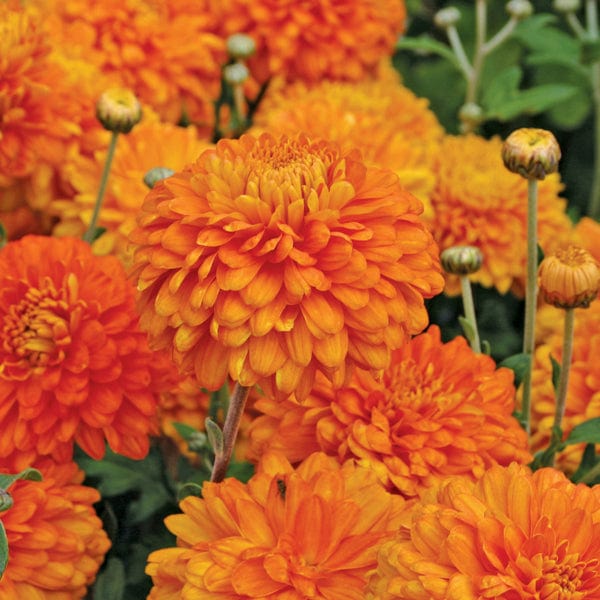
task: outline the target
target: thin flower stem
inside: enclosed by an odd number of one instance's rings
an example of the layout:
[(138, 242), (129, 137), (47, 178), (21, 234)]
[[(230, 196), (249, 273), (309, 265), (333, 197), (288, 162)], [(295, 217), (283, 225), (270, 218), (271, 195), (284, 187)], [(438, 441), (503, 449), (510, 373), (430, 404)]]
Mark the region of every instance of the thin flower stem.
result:
[(581, 40), (585, 38), (587, 34), (586, 30), (582, 25), (577, 16), (574, 12), (568, 12), (565, 16), (567, 22), (575, 34), (577, 38)]
[(247, 398), (251, 387), (245, 387), (236, 382), (230, 401), (228, 410), (223, 428), (224, 448), (222, 454), (216, 455), (211, 476), (211, 482), (221, 482), (225, 477), (232, 454)]
[(586, 19), (587, 29), (589, 36), (592, 40), (598, 39), (599, 35), (600, 35), (598, 19), (598, 11), (597, 0), (586, 0)]
[(513, 32), (519, 20), (512, 16), (499, 31), (482, 46), (482, 53), (486, 56), (503, 43)]
[(465, 52), (457, 30), (453, 25), (446, 28), (446, 32), (451, 47), (454, 52), (466, 79), (469, 81), (472, 76), (473, 69)]
[(565, 410), (571, 363), (572, 359), (574, 332), (575, 312), (574, 308), (566, 308), (565, 313), (564, 332), (561, 369), (556, 396), (556, 404), (553, 430), (557, 431), (560, 429)]
[(577, 483), (590, 484), (597, 479), (600, 475), (600, 463), (598, 463), (585, 473), (581, 478), (577, 480)]
[(523, 380), (523, 389), (522, 414), (525, 430), (529, 436), (530, 430), (531, 382), (532, 361), (535, 341), (535, 318), (537, 298), (537, 179), (528, 179), (528, 206), (527, 229), (527, 270), (523, 348), (523, 352), (530, 357), (529, 365)]
[(477, 353), (481, 353), (480, 341), (477, 324), (473, 298), (471, 285), (468, 276), (465, 275), (460, 277), (463, 305), (466, 319), (471, 325), (473, 329), (473, 338), (470, 340), (473, 351)]
[(119, 132), (113, 131), (111, 135), (104, 166), (99, 186), (93, 213), (88, 228), (82, 237), (84, 241), (91, 244), (95, 237), (97, 222), (99, 217), (106, 188), (113, 160), (117, 142), (118, 140)]
[(476, 103), (480, 77), (484, 59), (484, 54), (483, 50), (487, 32), (487, 9), (486, 0), (476, 0), (476, 16), (475, 45), (473, 63), (473, 68), (467, 86), (467, 91), (465, 99), (466, 103)]
[(591, 65), (591, 78), (592, 94), (594, 110), (594, 160), (593, 177), (588, 208), (588, 214), (592, 219), (600, 220), (600, 61)]

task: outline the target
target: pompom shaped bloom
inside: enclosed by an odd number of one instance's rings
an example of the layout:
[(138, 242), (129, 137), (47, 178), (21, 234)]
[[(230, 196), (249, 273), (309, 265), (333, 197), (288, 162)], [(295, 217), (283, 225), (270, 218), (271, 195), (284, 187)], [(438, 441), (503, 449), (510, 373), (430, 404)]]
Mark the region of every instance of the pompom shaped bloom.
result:
[(263, 459), (256, 473), (246, 485), (231, 477), (220, 483), (204, 483), (202, 498), (189, 496), (180, 503), (183, 514), (166, 517), (167, 528), (177, 536), (178, 547), (159, 550), (150, 554), (147, 570), (154, 584), (148, 600), (166, 600), (172, 598), (210, 598), (214, 600), (244, 600), (250, 598), (285, 598), (291, 600), (318, 598), (363, 600), (367, 573), (375, 567), (377, 547), (396, 530), (404, 500), (383, 490), (374, 473), (348, 462), (342, 468), (335, 460), (320, 454), (313, 455), (295, 470), (279, 454), (268, 454)]
[[(96, 254), (116, 254), (126, 265), (132, 261), (127, 235), (135, 228), (135, 220), (148, 189), (143, 180), (145, 174), (154, 167), (167, 167), (177, 171), (196, 158), (209, 144), (201, 140), (195, 127), (182, 128), (171, 124), (160, 122), (155, 115), (145, 111), (144, 119), (128, 135), (119, 137), (97, 226), (107, 229), (92, 245)], [(48, 208), (48, 212), (60, 219), (52, 231), (55, 236), (81, 237), (88, 227), (91, 220), (106, 155), (106, 143), (92, 152), (74, 149), (68, 156), (63, 167), (63, 175), (73, 191), (69, 198), (56, 199)]]
[(600, 222), (588, 217), (582, 217), (577, 223), (573, 231), (573, 243), (581, 246), (587, 250), (600, 265)]
[(253, 38), (257, 45), (256, 54), (248, 60), (253, 75), (263, 81), (274, 75), (283, 76), (287, 81), (298, 80), (315, 83), (324, 79), (356, 81), (376, 71), (379, 61), (391, 55), (399, 34), (404, 30), (406, 13), (404, 0), (338, 0), (334, 2), (327, 0), (229, 0), (220, 4), (214, 3), (211, 8), (225, 36), (241, 32)]
[(441, 343), (439, 327), (431, 326), (427, 332), (415, 337), (406, 347), (394, 353), (391, 365), (377, 378), (358, 370), (348, 386), (335, 391), (325, 381), (318, 385), (301, 405), (292, 399), (280, 403), (266, 398), (257, 401), (255, 408), (265, 414), (254, 421), (250, 430), (251, 458), (269, 449), (282, 451), (293, 461), (299, 460), (317, 448), (342, 460), (352, 457), (375, 472), (386, 486), (410, 497), (450, 475), (463, 474), (477, 479), (490, 466), (498, 463), (506, 465), (513, 461), (527, 462), (531, 460), (524, 431), (511, 415), (514, 409), (513, 373), (505, 368), (496, 369), (494, 361), (490, 357), (472, 352), (464, 338), (456, 338), (447, 344)]
[[(92, 505), (101, 499), (97, 489), (81, 485), (85, 474), (72, 462), (57, 464), (46, 458), (33, 465), (42, 473), (43, 481), (18, 480), (8, 489), (13, 501), (13, 506), (0, 514), (0, 523), (5, 527), (9, 549), (9, 561), (0, 583), (0, 597), (4, 600), (62, 599), (77, 600), (85, 596), (87, 587), (92, 583), (109, 547), (110, 542)], [(13, 461), (0, 460), (0, 471), (14, 473), (23, 470)]]
[(150, 332), (156, 348), (171, 348), (184, 373), (194, 370), (201, 387), (219, 389), (228, 375), (245, 387), (260, 383), (267, 392), (306, 396), (319, 370), (339, 386), (345, 381), (353, 364), (366, 369), (383, 369), (389, 362), (391, 352), (428, 323), (423, 299), (439, 292), (442, 282), (436, 246), (418, 216), (422, 204), (402, 188), (393, 172), (366, 167), (357, 152), (342, 153), (336, 144), (303, 138), (276, 138), (264, 133), (259, 139), (245, 135), (239, 140), (221, 140), (215, 150), (206, 150), (194, 165), (155, 186), (147, 196), (132, 241), (139, 245), (134, 258), (134, 275), (138, 282), (142, 325)]
[(158, 383), (169, 377), (171, 366), (166, 359), (149, 350), (145, 334), (140, 331), (134, 304), (134, 290), (118, 260), (113, 257), (95, 257), (86, 243), (76, 239), (27, 236), (6, 246), (0, 252), (0, 340), (0, 427), (3, 432), (0, 442), (0, 458), (16, 451), (29, 455), (51, 455), (59, 460), (70, 460), (74, 442), (96, 459), (104, 455), (106, 441), (115, 452), (137, 459), (145, 457), (149, 446), (148, 435), (155, 431), (156, 394), (160, 389)]
[(539, 266), (538, 273), (538, 281), (540, 294), (545, 302), (561, 308), (587, 308), (596, 297), (600, 286), (600, 269), (596, 261), (589, 252), (580, 247), (572, 245), (566, 248), (559, 250), (550, 256), (546, 256)]
[(381, 545), (377, 571), (371, 579), (366, 600), (449, 600), (564, 598), (594, 599), (600, 597), (600, 573), (597, 567), (600, 560), (600, 488), (573, 484), (559, 471), (547, 468), (532, 473), (527, 467), (513, 464), (508, 467), (494, 466), (476, 483), (460, 478), (450, 479), (415, 505), (399, 530), (396, 539)]
[(434, 164), (443, 134), (442, 128), (433, 112), (429, 109), (427, 100), (417, 97), (399, 82), (397, 75), (391, 76), (385, 72), (377, 79), (351, 83), (324, 81), (312, 87), (301, 82), (284, 86), (281, 90), (267, 95), (254, 118), (255, 129), (292, 135), (299, 132), (337, 142), (344, 146), (360, 148), (365, 161), (395, 171), (403, 186), (424, 202), (428, 217), (429, 197), (435, 184)]
[[(502, 294), (512, 289), (517, 292), (523, 289), (526, 270), (527, 184), (520, 176), (507, 170), (502, 163), (501, 155), (502, 141), (498, 138), (487, 139), (474, 135), (460, 136), (448, 136), (444, 139), (439, 156), (437, 184), (431, 197), (434, 214), (431, 229), (441, 250), (457, 245), (468, 245), (478, 247), (485, 258), (481, 269), (468, 278), (487, 287), (494, 287)], [(554, 173), (538, 184), (538, 235), (540, 244), (546, 254), (559, 247), (559, 243), (569, 235), (572, 228), (571, 223), (565, 212), (565, 201), (558, 196), (562, 188), (558, 175)], [(457, 277), (448, 277), (446, 289), (447, 293), (457, 293), (460, 289)]]

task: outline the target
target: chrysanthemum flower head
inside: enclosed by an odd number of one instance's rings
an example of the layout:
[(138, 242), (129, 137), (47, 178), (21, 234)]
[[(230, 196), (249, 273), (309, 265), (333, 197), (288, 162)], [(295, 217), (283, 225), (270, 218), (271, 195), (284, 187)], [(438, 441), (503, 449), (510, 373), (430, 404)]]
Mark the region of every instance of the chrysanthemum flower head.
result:
[[(126, 265), (131, 262), (128, 235), (135, 227), (135, 221), (144, 197), (149, 190), (142, 179), (149, 169), (156, 167), (166, 167), (176, 170), (182, 169), (186, 164), (196, 159), (201, 152), (209, 146), (208, 142), (201, 141), (196, 128), (192, 126), (183, 128), (159, 121), (156, 115), (146, 109), (144, 119), (129, 134), (120, 137), (115, 153), (99, 219), (98, 225), (107, 230), (92, 244), (96, 254), (116, 254)], [(81, 237), (86, 230), (92, 217), (98, 188), (106, 156), (106, 143), (91, 151), (85, 148), (74, 148), (65, 161), (63, 176), (73, 189), (72, 196), (54, 200), (48, 208), (48, 212), (60, 220), (53, 229), (53, 235), (62, 236)]]
[(398, 77), (383, 73), (383, 77), (372, 80), (349, 83), (325, 81), (311, 87), (301, 82), (285, 86), (279, 91), (267, 95), (254, 119), (255, 130), (264, 130), (291, 135), (300, 132), (338, 142), (343, 146), (360, 148), (365, 161), (393, 170), (397, 173), (403, 186), (424, 202), (428, 217), (429, 197), (435, 184), (434, 163), (443, 134), (442, 128), (434, 114), (429, 108), (425, 99), (418, 98), (398, 81)]
[(356, 371), (348, 386), (335, 391), (322, 380), (301, 405), (292, 398), (280, 403), (268, 398), (259, 399), (254, 407), (265, 414), (253, 422), (250, 429), (250, 457), (255, 458), (268, 449), (278, 449), (293, 461), (301, 460), (311, 451), (320, 450), (342, 461), (351, 457), (375, 472), (386, 486), (411, 498), (447, 476), (459, 474), (478, 479), (489, 466), (499, 463), (506, 465), (515, 460), (524, 463), (531, 460), (524, 431), (511, 415), (514, 409), (513, 372), (503, 368), (497, 369), (491, 357), (472, 352), (464, 338), (457, 338), (446, 344), (441, 342), (439, 329), (433, 325), (426, 333), (414, 337), (408, 345), (394, 353), (391, 365), (377, 379), (367, 373)]
[(393, 172), (367, 167), (356, 152), (342, 153), (337, 145), (304, 137), (276, 138), (264, 133), (259, 139), (247, 135), (238, 140), (221, 140), (215, 150), (206, 150), (194, 165), (155, 186), (147, 196), (132, 241), (139, 246), (134, 259), (134, 275), (138, 282), (142, 325), (150, 331), (156, 348), (171, 348), (184, 373), (194, 370), (201, 386), (218, 390), (228, 376), (245, 387), (259, 383), (264, 390), (306, 397), (319, 370), (339, 386), (347, 379), (352, 364), (375, 371), (388, 365), (392, 349), (400, 346), (428, 324), (423, 299), (439, 292), (442, 281), (436, 247), (419, 217), (421, 203), (402, 188)]
[[(501, 157), (502, 143), (499, 138), (485, 139), (475, 135), (448, 136), (444, 139), (439, 156), (437, 184), (431, 198), (435, 217), (430, 227), (441, 250), (457, 245), (478, 246), (485, 258), (482, 268), (469, 278), (486, 287), (494, 287), (502, 294), (513, 288), (515, 292), (523, 288), (526, 266), (527, 183), (518, 175), (507, 170), (503, 165)], [(559, 195), (562, 185), (557, 174), (553, 172), (538, 184), (538, 230), (539, 242), (545, 253), (552, 252), (570, 233), (572, 226), (565, 212), (565, 202)], [(459, 291), (458, 278), (448, 276), (446, 291), (452, 294)]]
[(18, 241), (10, 243), (0, 251), (0, 277), (3, 283), (0, 293), (0, 427), (3, 432), (0, 443), (0, 457), (16, 451), (29, 455), (51, 455), (60, 460), (70, 459), (74, 441), (92, 457), (102, 458), (106, 441), (114, 451), (133, 458), (143, 458), (149, 449), (148, 435), (155, 431), (157, 381), (167, 380), (171, 367), (169, 361), (149, 350), (145, 334), (140, 331), (134, 304), (134, 291), (119, 261), (113, 257), (95, 257), (87, 244), (77, 239), (27, 236)]
[(406, 13), (404, 0), (341, 0), (334, 2), (323, 0), (279, 1), (268, 0), (231, 0), (212, 7), (224, 36), (241, 32), (253, 38), (257, 45), (257, 53), (249, 62), (253, 74), (263, 81), (274, 75), (283, 76), (287, 81), (300, 80), (315, 83), (323, 79), (356, 81), (375, 71), (380, 60), (391, 55), (398, 36), (404, 30)]
[[(0, 583), (0, 597), (4, 600), (70, 599), (77, 600), (84, 597), (88, 586), (92, 583), (109, 547), (110, 542), (92, 505), (101, 499), (97, 489), (81, 485), (84, 475), (73, 462), (58, 464), (47, 458), (36, 462), (35, 466), (43, 475), (43, 481), (17, 481), (10, 487), (9, 492), (13, 500), (13, 506), (0, 514), (0, 520), (6, 532), (9, 550), (9, 561)], [(0, 469), (4, 472), (15, 473), (21, 470), (14, 461), (0, 460)]]
[(458, 600), (544, 598), (594, 599), (600, 597), (600, 488), (573, 484), (559, 471), (546, 468), (532, 474), (527, 467), (513, 464), (508, 467), (494, 466), (476, 483), (454, 477), (416, 504), (399, 530), (395, 540), (385, 543), (380, 547), (377, 571), (371, 579), (366, 600), (423, 600)]
[(178, 597), (191, 597), (230, 600), (273, 597), (300, 600), (304, 598), (344, 598), (358, 600), (363, 599), (367, 573), (375, 567), (377, 546), (395, 532), (404, 502), (401, 497), (387, 493), (372, 472), (348, 462), (342, 467), (333, 459), (320, 454), (312, 455), (295, 470), (279, 454), (267, 454), (247, 485), (231, 477), (220, 483), (204, 483), (202, 497), (188, 497), (180, 503), (183, 514), (166, 517), (167, 527), (178, 537), (178, 547), (159, 550), (150, 555), (147, 570), (154, 584), (148, 599), (157, 600)]

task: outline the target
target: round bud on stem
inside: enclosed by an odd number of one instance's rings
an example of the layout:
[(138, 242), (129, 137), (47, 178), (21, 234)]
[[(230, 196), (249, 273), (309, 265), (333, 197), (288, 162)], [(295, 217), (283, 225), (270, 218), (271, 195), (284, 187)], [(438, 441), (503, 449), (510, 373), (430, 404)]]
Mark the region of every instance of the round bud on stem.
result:
[(229, 85), (234, 86), (243, 84), (248, 78), (250, 74), (248, 68), (244, 64), (240, 63), (236, 63), (225, 66), (223, 69), (223, 76), (225, 80)]
[(447, 273), (462, 276), (474, 273), (480, 269), (483, 262), (483, 255), (478, 247), (470, 246), (454, 246), (444, 250), (440, 256), (442, 267)]
[(569, 246), (544, 259), (540, 264), (538, 271), (538, 283), (541, 297), (548, 303), (561, 308), (587, 308), (596, 297), (600, 287), (600, 267), (590, 253), (578, 246)]
[(516, 19), (521, 20), (526, 18), (533, 13), (533, 5), (527, 0), (511, 0), (506, 4), (506, 9), (510, 16)]
[(443, 29), (453, 26), (460, 20), (461, 16), (460, 11), (455, 7), (451, 6), (442, 9), (437, 12), (434, 16), (434, 23), (438, 28)]
[(146, 172), (143, 178), (143, 182), (148, 188), (152, 189), (158, 182), (171, 176), (176, 172), (166, 167), (155, 167)]
[(581, 4), (580, 0), (554, 0), (553, 7), (556, 12), (565, 13), (577, 12), (580, 8)]
[(469, 130), (476, 129), (479, 124), (484, 121), (484, 113), (482, 107), (477, 104), (472, 102), (467, 102), (459, 109), (459, 118), (462, 124), (467, 125)]
[(227, 38), (226, 45), (227, 51), (231, 58), (236, 59), (246, 59), (253, 55), (256, 51), (256, 44), (253, 38), (243, 33), (238, 33), (231, 35)]
[(134, 126), (141, 120), (142, 114), (142, 108), (140, 103), (133, 92), (127, 89), (121, 88), (113, 88), (104, 92), (100, 97), (96, 105), (96, 116), (105, 129), (117, 133), (129, 133)]
[(547, 130), (532, 128), (521, 128), (511, 133), (505, 141), (502, 148), (502, 159), (507, 169), (518, 174), (527, 179), (534, 179), (543, 180), (545, 176), (558, 170), (558, 163), (561, 157), (561, 152), (557, 141), (553, 134)]

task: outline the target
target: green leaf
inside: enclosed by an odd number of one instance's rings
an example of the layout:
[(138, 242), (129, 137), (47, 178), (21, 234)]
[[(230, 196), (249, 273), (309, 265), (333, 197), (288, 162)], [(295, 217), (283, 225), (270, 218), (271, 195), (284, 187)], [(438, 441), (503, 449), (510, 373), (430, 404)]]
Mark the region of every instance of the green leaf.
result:
[(446, 59), (455, 67), (460, 70), (460, 65), (454, 53), (447, 45), (436, 40), (426, 34), (415, 38), (407, 37), (403, 37), (396, 43), (396, 50), (410, 50), (422, 55), (429, 55), (434, 54)]
[(533, 53), (540, 53), (551, 55), (574, 56), (576, 61), (579, 54), (579, 43), (574, 37), (556, 27), (552, 26), (552, 23), (542, 15), (537, 15), (524, 20), (518, 24), (513, 33), (513, 38), (517, 40)]
[(94, 600), (121, 600), (124, 598), (125, 586), (125, 569), (122, 561), (114, 557), (108, 559), (106, 566), (98, 576), (94, 585), (93, 596)]
[(600, 460), (596, 453), (595, 444), (589, 443), (585, 447), (580, 463), (575, 473), (571, 476), (571, 480), (576, 483), (580, 481), (590, 470), (597, 465)]
[(476, 331), (474, 326), (467, 318), (463, 316), (458, 317), (459, 322), (468, 341), (471, 346), (476, 335)]
[(8, 242), (8, 235), (5, 227), (0, 221), (0, 249), (4, 247)]
[(550, 359), (552, 367), (552, 382), (555, 393), (558, 389), (558, 387), (561, 371), (561, 366), (559, 362), (550, 354)]
[(482, 340), (481, 341), (481, 345), (482, 353), (489, 356), (491, 355), (491, 346), (490, 342), (486, 339)]
[(194, 482), (188, 482), (183, 484), (178, 488), (177, 495), (177, 500), (180, 501), (189, 496), (202, 497), (202, 486)]
[(544, 112), (558, 103), (563, 102), (574, 96), (577, 92), (577, 88), (571, 85), (555, 84), (547, 84), (537, 86), (521, 91), (513, 98), (504, 101), (501, 105), (497, 105), (486, 113), (486, 117), (492, 119), (496, 119), (500, 121), (508, 121), (522, 115), (534, 115)]
[(515, 387), (518, 387), (529, 370), (531, 362), (531, 356), (526, 353), (519, 353), (508, 357), (499, 363), (498, 367), (505, 367), (511, 369), (515, 375)]
[(0, 474), (0, 489), (7, 490), (15, 481), (19, 480), (42, 481), (42, 474), (36, 469), (32, 468), (28, 468), (16, 474)]
[(103, 235), (107, 230), (105, 227), (96, 227), (93, 233), (91, 240), (91, 243), (95, 241)]
[(1, 578), (7, 566), (9, 557), (9, 553), (8, 542), (5, 529), (1, 520), (0, 523), (0, 578)]
[(597, 62), (600, 58), (600, 40), (596, 39), (587, 39), (582, 41), (581, 46), (581, 52), (580, 59), (582, 63), (587, 64), (591, 64)]
[(185, 441), (189, 441), (190, 437), (194, 434), (198, 433), (198, 430), (191, 426), (184, 423), (178, 422), (173, 422), (171, 423), (177, 432)]
[(596, 417), (580, 424), (573, 428), (564, 443), (567, 445), (582, 443), (591, 443), (593, 444), (600, 443), (600, 417)]
[(213, 450), (216, 457), (222, 455), (224, 450), (224, 442), (223, 433), (221, 429), (218, 424), (213, 421), (209, 416), (205, 421), (205, 425), (209, 443)]
[(540, 263), (544, 260), (545, 256), (543, 249), (539, 243), (537, 245), (537, 265), (539, 266)]
[(523, 73), (520, 67), (513, 65), (500, 72), (483, 91), (481, 102), (487, 114), (492, 114), (503, 106), (508, 101), (516, 96), (519, 92), (518, 88), (522, 78)]

